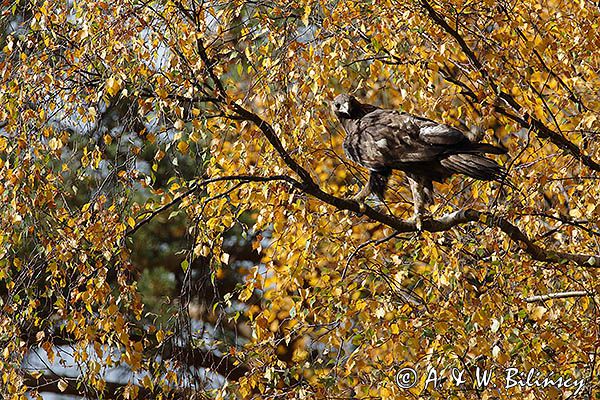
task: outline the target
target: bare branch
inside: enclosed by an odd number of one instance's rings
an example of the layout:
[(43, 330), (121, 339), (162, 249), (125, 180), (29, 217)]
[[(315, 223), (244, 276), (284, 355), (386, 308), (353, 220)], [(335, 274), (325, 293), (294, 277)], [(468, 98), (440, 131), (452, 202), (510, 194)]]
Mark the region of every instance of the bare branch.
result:
[(525, 298), (522, 300), (528, 303), (541, 302), (552, 299), (560, 299), (578, 297), (584, 297), (589, 296), (591, 297), (595, 294), (585, 291), (572, 291), (570, 292), (563, 292), (551, 293), (544, 295), (537, 295)]

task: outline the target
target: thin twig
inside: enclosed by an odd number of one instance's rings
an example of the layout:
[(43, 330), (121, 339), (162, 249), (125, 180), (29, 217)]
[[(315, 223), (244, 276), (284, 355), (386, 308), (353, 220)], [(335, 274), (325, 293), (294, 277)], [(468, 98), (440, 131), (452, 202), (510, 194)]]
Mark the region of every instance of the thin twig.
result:
[(344, 280), (350, 263), (352, 260), (360, 250), (372, 244), (377, 246), (390, 240), (397, 236), (400, 232), (395, 230), (393, 233), (381, 239), (377, 240), (372, 239), (365, 242), (358, 246), (353, 252), (348, 259), (341, 276), (341, 279)]
[(142, 213), (141, 215), (149, 214), (149, 215), (137, 223), (130, 230), (126, 231), (125, 236), (131, 236), (143, 226), (150, 222), (157, 215), (170, 208), (180, 203), (182, 200), (191, 195), (201, 188), (211, 183), (222, 181), (240, 181), (244, 183), (255, 182), (285, 181), (293, 184), (298, 182), (288, 176), (282, 175), (277, 175), (269, 177), (249, 175), (239, 175), (235, 176), (227, 176), (211, 178), (195, 183), (186, 191), (169, 202), (160, 207), (155, 210)]

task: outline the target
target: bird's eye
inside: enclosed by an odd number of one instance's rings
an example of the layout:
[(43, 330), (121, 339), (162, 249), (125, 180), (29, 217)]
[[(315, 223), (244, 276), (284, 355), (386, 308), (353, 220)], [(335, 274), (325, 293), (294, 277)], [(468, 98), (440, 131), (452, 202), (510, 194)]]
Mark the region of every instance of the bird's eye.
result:
[(335, 108), (339, 108), (340, 107), (340, 103), (334, 103)]

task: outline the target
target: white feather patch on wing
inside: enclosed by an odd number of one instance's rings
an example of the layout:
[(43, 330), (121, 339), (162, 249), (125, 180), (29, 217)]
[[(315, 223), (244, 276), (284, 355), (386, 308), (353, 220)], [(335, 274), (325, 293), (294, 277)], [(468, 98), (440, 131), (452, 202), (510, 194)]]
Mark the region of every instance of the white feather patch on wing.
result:
[(388, 144), (386, 139), (384, 138), (381, 139), (375, 142), (376, 146), (379, 148), (384, 149), (388, 147)]

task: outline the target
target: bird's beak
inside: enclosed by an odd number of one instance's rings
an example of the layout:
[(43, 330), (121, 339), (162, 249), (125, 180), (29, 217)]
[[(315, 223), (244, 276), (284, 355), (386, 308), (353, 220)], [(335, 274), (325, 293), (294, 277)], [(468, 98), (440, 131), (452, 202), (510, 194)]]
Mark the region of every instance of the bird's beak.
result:
[(350, 115), (350, 110), (349, 103), (346, 102), (341, 104), (338, 111), (339, 113), (349, 117)]

